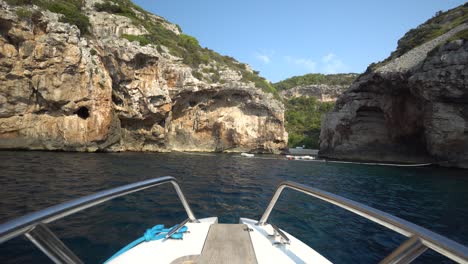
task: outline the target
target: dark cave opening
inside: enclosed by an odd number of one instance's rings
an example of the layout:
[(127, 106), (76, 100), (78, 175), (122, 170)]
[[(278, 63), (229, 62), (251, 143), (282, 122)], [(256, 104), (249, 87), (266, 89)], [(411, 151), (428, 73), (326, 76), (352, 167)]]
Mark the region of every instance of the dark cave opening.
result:
[(83, 119), (87, 119), (90, 116), (89, 109), (86, 107), (83, 106), (79, 108), (75, 113), (77, 115), (81, 118)]

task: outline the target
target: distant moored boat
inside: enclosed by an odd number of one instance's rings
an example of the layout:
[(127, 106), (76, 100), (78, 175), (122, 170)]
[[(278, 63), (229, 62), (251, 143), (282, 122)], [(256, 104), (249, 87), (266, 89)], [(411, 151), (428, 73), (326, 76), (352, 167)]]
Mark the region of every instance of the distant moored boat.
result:
[(255, 155), (254, 154), (246, 153), (241, 153), (241, 156), (244, 157), (254, 157)]

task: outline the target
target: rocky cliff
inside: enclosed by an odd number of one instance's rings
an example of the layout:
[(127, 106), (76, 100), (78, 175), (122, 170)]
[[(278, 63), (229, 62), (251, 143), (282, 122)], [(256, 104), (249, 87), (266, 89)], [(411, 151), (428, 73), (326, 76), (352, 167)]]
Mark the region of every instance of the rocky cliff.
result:
[(246, 65), (199, 46), (197, 40), (181, 33), (180, 28), (155, 15), (150, 14), (125, 0), (106, 1), (92, 0), (83, 1), (11, 1), (0, 1), (0, 149), (32, 149), (82, 151), (241, 151), (274, 152), (287, 146), (287, 134), (284, 129), (284, 107), (273, 96), (262, 91), (258, 86), (270, 87)]
[(316, 84), (312, 84), (314, 85), (297, 86), (287, 90), (281, 91), (280, 95), (284, 98), (288, 99), (292, 98), (303, 97), (315, 97), (321, 102), (333, 102), (337, 100), (337, 98), (350, 86), (342, 85), (336, 85)]
[(361, 75), (339, 99), (333, 112), (329, 113), (323, 121), (320, 138), (320, 155), (329, 158), (394, 162), (434, 162), (442, 165), (468, 168), (468, 11), (466, 5), (438, 15), (416, 29), (412, 30), (400, 40), (398, 49), (384, 62), (372, 65), (365, 74)]
[(348, 74), (331, 74), (327, 75), (321, 74), (308, 74), (301, 76), (292, 77), (274, 84), (273, 84), (280, 92), (280, 96), (286, 100), (299, 97), (315, 97), (321, 102), (334, 102), (350, 85), (357, 77), (359, 75), (352, 73)]

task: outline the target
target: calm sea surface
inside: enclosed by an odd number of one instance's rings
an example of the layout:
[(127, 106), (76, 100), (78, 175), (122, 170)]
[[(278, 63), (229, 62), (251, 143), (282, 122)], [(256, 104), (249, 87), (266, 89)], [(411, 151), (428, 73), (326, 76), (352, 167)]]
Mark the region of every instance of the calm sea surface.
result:
[[(258, 156), (253, 159), (241, 158), (233, 154), (136, 153), (94, 154), (51, 152), (12, 152), (2, 151), (0, 155), (0, 223), (16, 217), (65, 201), (102, 190), (150, 178), (169, 175), (177, 177), (197, 218), (218, 216), (220, 222), (237, 223), (240, 217), (259, 219), (279, 182), (290, 180), (320, 188), (363, 203), (413, 222), (468, 246), (468, 171), (442, 168), (404, 168), (278, 160), (277, 156)], [(147, 228), (159, 223), (173, 226), (185, 219), (186, 215), (170, 185), (155, 188), (114, 200), (52, 223), (50, 227), (85, 263), (100, 263), (129, 242), (142, 235)], [(404, 241), (403, 237), (344, 210), (287, 189), (282, 196), (270, 217), (270, 221), (297, 237), (335, 263), (376, 263)], [(49, 263), (48, 259), (22, 236), (0, 245), (0, 263)], [(445, 260), (433, 252), (428, 251), (419, 259), (418, 263), (440, 263)]]

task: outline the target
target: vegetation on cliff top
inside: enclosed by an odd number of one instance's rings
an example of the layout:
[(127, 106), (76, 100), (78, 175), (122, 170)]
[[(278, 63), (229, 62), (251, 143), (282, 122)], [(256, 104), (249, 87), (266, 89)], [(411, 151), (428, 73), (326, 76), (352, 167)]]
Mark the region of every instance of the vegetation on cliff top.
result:
[[(141, 46), (152, 44), (156, 46), (161, 51), (160, 45), (167, 47), (172, 55), (183, 58), (183, 62), (193, 68), (194, 76), (198, 78), (204, 78), (199, 69), (200, 64), (208, 64), (215, 61), (218, 66), (226, 67), (239, 72), (242, 76), (242, 81), (247, 82), (253, 82), (256, 86), (266, 92), (275, 94), (278, 99), (276, 89), (266, 80), (256, 72), (249, 71), (246, 65), (237, 61), (233, 58), (228, 56), (223, 56), (210, 49), (201, 47), (197, 39), (191, 36), (182, 33), (178, 34), (164, 26), (170, 24), (162, 18), (153, 15), (149, 13), (129, 0), (106, 0), (101, 3), (96, 3), (94, 7), (96, 11), (110, 13), (127, 17), (131, 19), (134, 24), (143, 26), (149, 33), (145, 35), (122, 35), (122, 37), (132, 41), (137, 41)], [(9, 5), (22, 6), (35, 5), (52, 12), (58, 13), (63, 15), (60, 21), (76, 25), (80, 30), (82, 34), (89, 34), (90, 24), (89, 19), (83, 11), (84, 4), (84, 0), (5, 0)], [(213, 69), (211, 72), (211, 78), (204, 81), (223, 83), (217, 70)], [(31, 16), (27, 9), (23, 9), (18, 11), (20, 17), (22, 18)], [(180, 26), (176, 25), (180, 32)]]
[[(201, 47), (198, 41), (195, 37), (184, 34), (177, 34), (173, 31), (168, 29), (163, 25), (166, 21), (152, 15), (128, 0), (107, 0), (102, 3), (98, 3), (94, 6), (97, 11), (110, 13), (128, 17), (132, 20), (134, 24), (143, 26), (149, 33), (143, 36), (129, 35), (121, 36), (131, 41), (136, 41), (143, 45), (152, 44), (156, 46), (161, 45), (167, 47), (172, 55), (183, 58), (183, 62), (193, 68), (193, 75), (197, 78), (202, 79), (203, 75), (199, 70), (200, 65), (215, 62), (220, 65), (230, 68), (241, 73), (243, 82), (253, 82), (256, 87), (260, 88), (264, 91), (277, 95), (276, 89), (267, 81), (256, 72), (252, 72), (248, 70), (246, 65), (237, 61), (233, 58), (228, 56), (223, 56), (216, 52), (210, 49)], [(223, 83), (217, 70), (212, 69), (207, 73), (210, 73), (210, 79), (206, 81)], [(181, 28), (177, 25), (178, 30), (182, 32)]]
[(335, 85), (349, 85), (355, 80), (358, 75), (354, 73), (342, 74), (328, 74), (328, 75), (316, 73), (313, 73), (300, 76), (295, 76), (273, 84), (274, 87), (278, 90), (287, 90), (299, 86), (312, 85), (316, 84)]
[[(63, 22), (75, 25), (80, 29), (81, 33), (85, 35), (89, 33), (89, 29), (90, 23), (88, 17), (82, 13), (83, 3), (81, 0), (4, 0), (11, 5), (20, 6), (35, 5), (55, 13), (62, 14), (60, 21)], [(27, 14), (24, 9), (18, 13), (20, 13), (20, 18), (24, 18)]]
[(435, 14), (435, 16), (416, 28), (409, 31), (399, 40), (397, 49), (391, 54), (391, 58), (397, 58), (413, 48), (433, 39), (440, 36), (454, 28), (468, 21), (468, 3), (464, 5), (445, 12), (440, 11)]
[(439, 11), (430, 19), (416, 28), (409, 31), (399, 40), (397, 48), (388, 58), (381, 62), (371, 64), (368, 70), (375, 69), (400, 56), (414, 48), (422, 44), (438, 37), (446, 33), (456, 27), (464, 23), (468, 23), (468, 2), (463, 5), (445, 12)]

